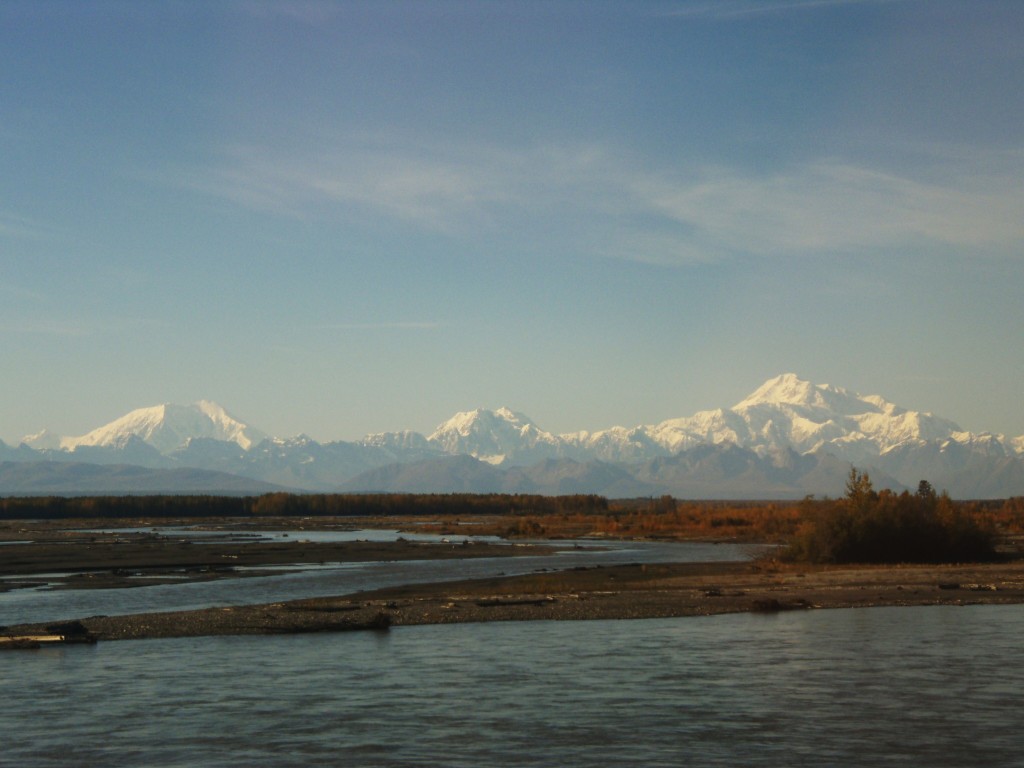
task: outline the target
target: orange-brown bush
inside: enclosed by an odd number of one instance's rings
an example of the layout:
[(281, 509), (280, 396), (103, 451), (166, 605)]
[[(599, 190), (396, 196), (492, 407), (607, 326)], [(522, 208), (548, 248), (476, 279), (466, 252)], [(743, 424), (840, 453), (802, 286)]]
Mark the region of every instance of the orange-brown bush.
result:
[(784, 555), (788, 560), (831, 563), (868, 562), (876, 563), (977, 561), (994, 558), (995, 529), (989, 520), (965, 506), (952, 501), (946, 494), (936, 494), (928, 482), (922, 481), (916, 494), (874, 491), (867, 474), (852, 469), (845, 497), (836, 501), (808, 502), (804, 507), (801, 524)]
[(551, 515), (528, 515), (524, 517), (504, 518), (492, 531), (514, 536), (572, 537), (594, 535), (627, 538), (650, 538), (684, 540), (715, 539), (736, 539), (748, 541), (784, 541), (794, 533), (800, 520), (800, 506), (796, 503), (725, 502), (717, 501), (679, 501), (667, 496), (656, 499), (642, 499), (609, 501), (607, 511), (584, 511)]

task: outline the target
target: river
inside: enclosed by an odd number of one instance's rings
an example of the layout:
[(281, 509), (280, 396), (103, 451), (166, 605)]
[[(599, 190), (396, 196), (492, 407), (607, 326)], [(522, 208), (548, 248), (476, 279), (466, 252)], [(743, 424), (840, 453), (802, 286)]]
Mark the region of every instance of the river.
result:
[[(212, 606), (266, 603), (311, 597), (332, 596), (398, 585), (526, 573), (539, 570), (613, 564), (747, 559), (752, 551), (749, 546), (726, 544), (612, 541), (539, 541), (535, 543), (558, 547), (559, 551), (551, 555), (534, 556), (351, 563), (329, 563), (319, 566), (260, 568), (260, 572), (271, 571), (273, 575), (117, 589), (56, 590), (45, 587), (0, 592), (0, 625), (43, 622), (100, 615), (118, 615), (155, 611), (188, 610)], [(440, 540), (440, 536), (405, 534), (398, 531), (360, 530), (356, 531), (278, 531), (247, 535), (274, 541), (305, 539), (321, 541), (342, 541), (364, 539), (386, 541), (401, 537), (418, 540)], [(199, 540), (215, 534), (164, 529), (164, 535), (189, 535)], [(489, 537), (481, 537), (495, 546), (502, 546)]]
[(632, 621), (544, 622), (398, 627), (386, 632), (128, 641), (0, 654), (5, 700), (0, 712), (0, 764), (16, 766), (474, 766), (1021, 766), (1024, 752), (1024, 664), (1020, 652), (1024, 613), (1019, 607), (975, 606), (833, 610)]

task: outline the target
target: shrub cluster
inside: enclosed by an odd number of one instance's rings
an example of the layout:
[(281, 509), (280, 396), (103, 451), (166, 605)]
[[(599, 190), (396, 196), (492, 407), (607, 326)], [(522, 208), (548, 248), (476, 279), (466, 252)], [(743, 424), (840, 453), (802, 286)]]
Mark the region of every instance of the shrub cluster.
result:
[(789, 539), (795, 531), (800, 519), (800, 508), (796, 502), (690, 501), (675, 500), (668, 495), (645, 502), (620, 500), (610, 502), (607, 514), (590, 517), (589, 531), (617, 537), (645, 537), (687, 539), (739, 539), (748, 541), (777, 542)]
[(785, 559), (822, 563), (851, 563), (946, 562), (987, 560), (994, 557), (995, 532), (961, 505), (954, 502), (944, 493), (937, 495), (928, 482), (922, 481), (916, 494), (874, 490), (867, 473), (851, 470), (845, 498), (832, 501), (807, 501), (803, 521), (785, 554)]

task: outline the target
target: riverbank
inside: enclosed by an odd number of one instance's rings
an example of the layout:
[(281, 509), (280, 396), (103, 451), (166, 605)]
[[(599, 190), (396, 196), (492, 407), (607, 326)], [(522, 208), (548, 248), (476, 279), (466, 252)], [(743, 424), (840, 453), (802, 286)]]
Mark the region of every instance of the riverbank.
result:
[[(80, 618), (81, 625), (95, 640), (112, 640), (219, 635), (269, 634), (347, 630), (447, 623), (497, 621), (616, 619), (700, 616), (729, 613), (861, 607), (927, 605), (1024, 604), (1024, 559), (991, 564), (836, 567), (793, 567), (774, 563), (726, 562), (611, 566), (536, 573), (518, 576), (406, 586), (337, 597), (176, 612)], [(3, 635), (24, 635), (44, 633), (49, 625), (6, 627)]]
[[(0, 592), (45, 584), (51, 589), (103, 589), (139, 587), (268, 575), (274, 567), (385, 561), (510, 557), (549, 554), (555, 549), (544, 545), (516, 543), (492, 543), (467, 538), (433, 541), (398, 540), (394, 541), (314, 541), (302, 538), (306, 531), (299, 530), (294, 537), (272, 541), (260, 540), (253, 531), (232, 521), (203, 521), (198, 528), (207, 535), (201, 538), (148, 527), (149, 521), (132, 521), (131, 527), (123, 521), (79, 521), (75, 529), (63, 522), (0, 525), (0, 567)], [(333, 525), (309, 526), (308, 531), (361, 530), (350, 521)], [(298, 523), (291, 521), (289, 530), (295, 531)]]

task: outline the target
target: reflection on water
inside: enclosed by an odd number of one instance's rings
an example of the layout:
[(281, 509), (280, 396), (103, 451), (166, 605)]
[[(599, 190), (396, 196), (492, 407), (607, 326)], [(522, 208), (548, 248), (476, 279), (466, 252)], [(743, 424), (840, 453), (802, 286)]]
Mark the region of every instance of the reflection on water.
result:
[(305, 766), (314, 764), (357, 766), (680, 766), (1018, 766), (1024, 745), (1024, 714), (1020, 706), (1024, 667), (1019, 651), (1024, 615), (1017, 607), (978, 606), (842, 610), (639, 621), (542, 622), (395, 628), (391, 632), (138, 641), (0, 655), (6, 697), (0, 716), (4, 760), (22, 766), (101, 765)]
[(343, 594), (405, 584), (487, 577), (585, 565), (643, 562), (671, 562), (745, 559), (750, 555), (746, 546), (652, 542), (601, 542), (592, 544), (596, 549), (577, 549), (578, 541), (544, 542), (564, 549), (553, 555), (539, 556), (330, 564), (283, 570), (271, 576), (146, 586), (123, 589), (73, 590), (17, 589), (0, 593), (0, 624), (9, 625), (103, 615), (114, 615), (155, 611), (187, 610), (215, 605), (239, 605)]

